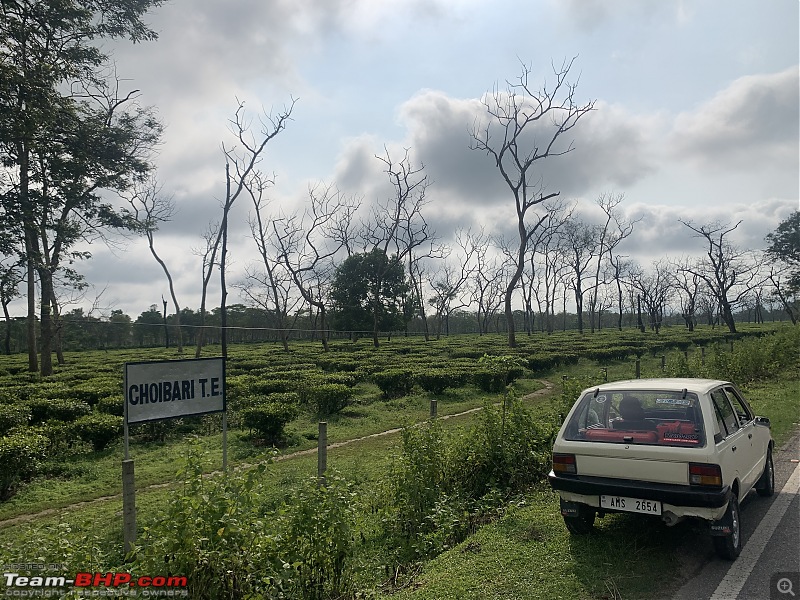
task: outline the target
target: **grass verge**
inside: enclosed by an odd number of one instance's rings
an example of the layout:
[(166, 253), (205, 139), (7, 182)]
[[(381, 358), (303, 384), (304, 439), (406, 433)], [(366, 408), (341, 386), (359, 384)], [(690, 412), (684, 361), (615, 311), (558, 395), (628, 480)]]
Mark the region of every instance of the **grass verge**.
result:
[[(386, 590), (382, 597), (404, 600), (492, 599), (537, 600), (568, 599), (648, 599), (662, 597), (685, 577), (681, 564), (681, 548), (712, 547), (707, 533), (701, 525), (689, 520), (669, 529), (656, 519), (624, 514), (612, 514), (596, 522), (597, 535), (571, 537), (564, 527), (559, 508), (558, 495), (542, 484), (512, 506), (503, 518), (486, 526), (453, 549), (426, 563), (417, 576), (400, 583), (402, 590)], [(744, 390), (757, 413), (771, 417), (776, 447), (783, 445), (798, 425), (800, 410), (796, 392), (799, 382), (796, 373), (785, 373), (783, 377), (746, 386)], [(572, 376), (587, 375), (594, 370), (592, 365), (580, 364), (572, 372)]]

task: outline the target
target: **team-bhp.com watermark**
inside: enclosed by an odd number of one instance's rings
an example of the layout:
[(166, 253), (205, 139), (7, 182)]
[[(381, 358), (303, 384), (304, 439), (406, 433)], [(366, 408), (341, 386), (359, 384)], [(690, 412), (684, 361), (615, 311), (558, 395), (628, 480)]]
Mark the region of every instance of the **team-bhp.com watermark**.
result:
[(122, 572), (78, 572), (72, 577), (61, 575), (24, 575), (14, 571), (33, 571), (46, 569), (45, 565), (27, 564), (3, 573), (4, 584), (3, 597), (22, 598), (61, 597), (66, 591), (70, 591), (75, 595), (81, 597), (133, 597), (137, 598), (148, 597), (158, 598), (169, 597), (184, 598), (188, 597), (187, 580), (186, 576), (136, 576)]

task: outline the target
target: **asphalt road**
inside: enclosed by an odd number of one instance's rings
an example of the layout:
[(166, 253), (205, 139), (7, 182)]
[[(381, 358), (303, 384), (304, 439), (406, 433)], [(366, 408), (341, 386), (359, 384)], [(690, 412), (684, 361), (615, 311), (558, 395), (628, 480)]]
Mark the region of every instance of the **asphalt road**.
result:
[(800, 469), (800, 454), (800, 431), (774, 455), (776, 493), (770, 498), (762, 498), (752, 491), (741, 504), (741, 515), (743, 535), (743, 550), (737, 561), (729, 562), (714, 556), (710, 539), (707, 547), (698, 553), (702, 565), (673, 596), (674, 600), (800, 600)]

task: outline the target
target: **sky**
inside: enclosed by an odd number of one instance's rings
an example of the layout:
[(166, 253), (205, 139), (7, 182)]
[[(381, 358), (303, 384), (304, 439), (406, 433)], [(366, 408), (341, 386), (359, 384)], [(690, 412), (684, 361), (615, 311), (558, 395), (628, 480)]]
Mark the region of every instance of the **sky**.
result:
[[(605, 193), (624, 194), (623, 213), (639, 223), (619, 251), (646, 265), (654, 258), (698, 254), (703, 246), (678, 219), (699, 223), (743, 221), (731, 239), (743, 248), (764, 248), (764, 237), (798, 207), (800, 172), (799, 27), (798, 0), (494, 0), (171, 0), (146, 16), (160, 39), (142, 44), (106, 43), (124, 87), (139, 90), (139, 103), (154, 107), (166, 128), (156, 159), (158, 180), (176, 204), (177, 214), (156, 233), (155, 246), (171, 269), (181, 307), (199, 308), (201, 233), (221, 217), (220, 201), (225, 194), (222, 145), (235, 142), (228, 126), (240, 99), (256, 124), (259, 114), (274, 113), (296, 100), (288, 127), (268, 144), (260, 169), (276, 178), (269, 195), (274, 211), (302, 211), (310, 185), (331, 183), (366, 206), (391, 194), (377, 154), (400, 158), (406, 148), (414, 165), (423, 164), (430, 182), (425, 216), (443, 242), (451, 241), (457, 228), (485, 227), (488, 233), (506, 232), (515, 220), (513, 199), (488, 156), (470, 148), (470, 126), (487, 121), (481, 98), (519, 76), (523, 64), (529, 68), (532, 88), (553, 84), (555, 67), (574, 59), (569, 75), (578, 103), (594, 102), (594, 110), (569, 132), (574, 151), (536, 163), (544, 186), (591, 218), (595, 200)], [(166, 278), (142, 239), (120, 239), (113, 247), (92, 243), (92, 258), (76, 266), (92, 285), (82, 305), (96, 303), (105, 313), (118, 308), (134, 317), (169, 295)], [(242, 198), (232, 214), (229, 281), (238, 282), (257, 255), (247, 224), (249, 202)], [(233, 289), (228, 304), (242, 300)]]

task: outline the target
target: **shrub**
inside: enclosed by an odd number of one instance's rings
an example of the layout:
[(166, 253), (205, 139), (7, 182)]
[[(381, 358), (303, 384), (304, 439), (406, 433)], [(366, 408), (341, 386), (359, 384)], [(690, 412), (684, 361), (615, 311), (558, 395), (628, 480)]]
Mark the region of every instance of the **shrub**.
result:
[(357, 377), (355, 373), (351, 373), (332, 373), (324, 376), (324, 381), (333, 384), (340, 384), (351, 388), (355, 386), (357, 382)]
[(278, 526), (281, 533), (278, 539), (280, 555), (286, 562), (296, 566), (296, 575), (284, 583), (288, 597), (312, 600), (326, 600), (330, 598), (351, 598), (353, 593), (353, 559), (355, 547), (353, 532), (355, 522), (353, 500), (354, 494), (344, 481), (334, 477), (328, 477), (326, 486), (318, 486), (316, 479), (308, 480), (291, 494), (288, 500), (291, 510), (283, 511)]
[(29, 400), (28, 404), (31, 410), (31, 423), (36, 424), (43, 423), (52, 419), (66, 422), (70, 422), (91, 413), (91, 407), (86, 403), (82, 401), (75, 401), (53, 398), (54, 399), (40, 398)]
[(124, 400), (119, 396), (109, 396), (98, 399), (97, 410), (102, 413), (121, 417), (124, 416)]
[[(266, 441), (275, 443), (283, 434), (284, 426), (297, 417), (299, 410), (295, 394), (283, 394), (269, 396), (242, 410), (241, 415), (242, 421), (245, 426), (258, 432)], [(289, 397), (294, 401), (289, 401)]]
[(348, 405), (353, 395), (353, 390), (345, 385), (332, 383), (322, 383), (306, 389), (304, 397), (306, 402), (315, 410), (318, 415), (330, 415), (338, 413)]
[(65, 398), (74, 398), (85, 402), (92, 406), (96, 404), (102, 399), (108, 397), (113, 397), (119, 400), (123, 395), (122, 384), (117, 378), (97, 378), (84, 382), (79, 383), (71, 386), (69, 393)]
[(527, 361), (528, 368), (533, 371), (544, 371), (554, 367), (557, 363), (557, 358), (555, 354), (544, 352), (539, 352), (528, 356)]
[(415, 381), (427, 392), (438, 395), (443, 393), (445, 389), (460, 387), (466, 383), (467, 377), (466, 373), (459, 369), (431, 368), (416, 372), (415, 376)]
[(497, 356), (485, 354), (479, 359), (479, 369), (473, 375), (473, 382), (486, 392), (498, 392), (503, 390), (506, 386), (524, 374), (523, 359), (517, 356)]
[(466, 434), (457, 439), (450, 452), (450, 493), (476, 500), (495, 490), (507, 494), (518, 492), (543, 479), (549, 467), (552, 444), (557, 431), (556, 424), (535, 420), (519, 399), (512, 396), (500, 408), (487, 402), (480, 414), (478, 423)]
[(13, 429), (27, 425), (31, 417), (31, 411), (30, 407), (23, 405), (8, 405), (0, 404), (0, 436), (5, 434)]
[(121, 417), (102, 413), (96, 413), (81, 417), (69, 425), (69, 430), (72, 436), (80, 439), (91, 444), (94, 451), (99, 452), (106, 448), (108, 444), (122, 435), (122, 429), (123, 421)]
[(429, 516), (438, 502), (443, 491), (443, 483), (445, 479), (446, 445), (441, 420), (433, 420), (414, 427), (405, 427), (402, 431), (402, 453), (398, 462), (394, 465), (392, 474), (393, 504), (397, 512), (396, 518), (392, 519), (393, 526), (402, 537), (411, 538), (430, 530)]
[(485, 369), (481, 369), (473, 373), (472, 380), (480, 389), (486, 392), (493, 393), (502, 391), (506, 385), (506, 378), (505, 374)]
[(272, 518), (264, 517), (260, 510), (259, 487), (266, 466), (261, 465), (245, 473), (233, 471), (224, 477), (209, 478), (203, 476), (203, 459), (193, 447), (187, 468), (179, 475), (183, 481), (164, 508), (163, 514), (144, 528), (137, 542), (132, 571), (139, 574), (168, 572), (187, 576), (188, 597), (199, 600), (214, 600), (220, 598), (236, 598), (277, 597), (275, 587), (281, 588), (283, 572), (288, 578), (292, 574), (290, 566), (280, 559), (277, 549), (277, 538), (272, 530)]
[(40, 469), (42, 461), (45, 459), (49, 443), (46, 437), (37, 433), (20, 431), (0, 438), (0, 500), (4, 500), (12, 496), (16, 484), (35, 474)]
[(372, 380), (381, 390), (385, 398), (398, 398), (409, 394), (413, 388), (414, 382), (413, 372), (409, 369), (395, 368), (377, 372), (372, 375)]

